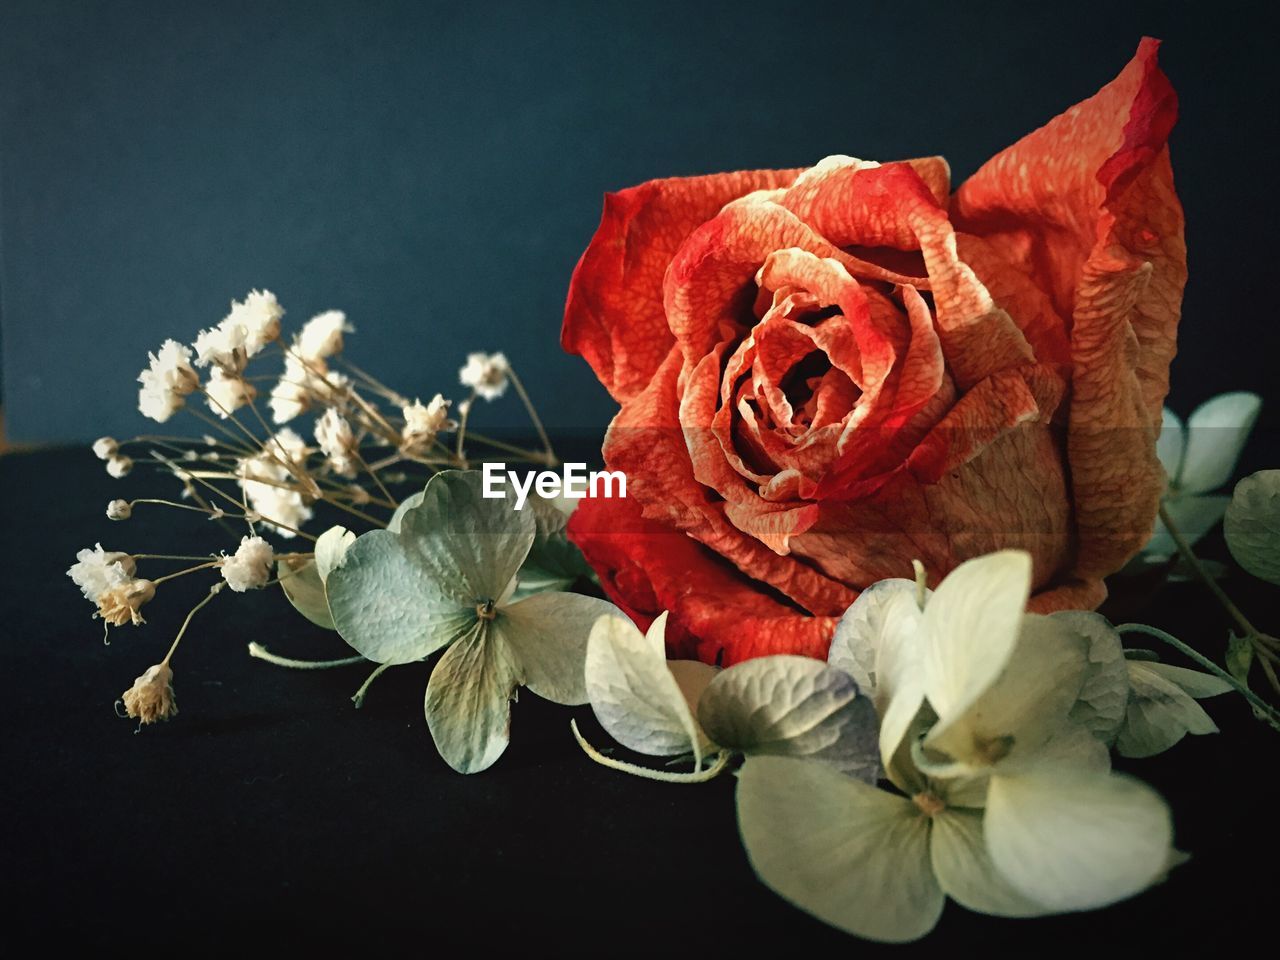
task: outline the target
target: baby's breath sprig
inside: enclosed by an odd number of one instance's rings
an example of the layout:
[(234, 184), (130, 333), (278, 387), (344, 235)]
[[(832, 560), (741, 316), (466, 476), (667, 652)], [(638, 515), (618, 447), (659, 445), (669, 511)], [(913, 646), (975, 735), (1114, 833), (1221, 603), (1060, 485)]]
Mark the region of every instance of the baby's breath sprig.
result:
[[(124, 478), (140, 465), (172, 476), (181, 484), (179, 497), (112, 498), (105, 510), (111, 521), (127, 522), (138, 509), (168, 508), (206, 516), (236, 543), (234, 552), (167, 554), (82, 550), (68, 572), (107, 627), (145, 624), (142, 608), (153, 601), (159, 587), (177, 578), (215, 571), (219, 578), (187, 617), (166, 658), (146, 671), (122, 698), (125, 712), (145, 725), (176, 714), (170, 660), (195, 613), (226, 587), (238, 593), (279, 583), (300, 610), (315, 567), (315, 552), (276, 555), (262, 535), (318, 542), (307, 528), (321, 503), (346, 515), (359, 532), (387, 527), (404, 500), (397, 488), (419, 493), (425, 481), (444, 469), (466, 468), (497, 452), (512, 461), (555, 465), (559, 462), (526, 390), (503, 353), (470, 353), (458, 377), (470, 394), (458, 405), (437, 391), (425, 401), (389, 386), (341, 355), (354, 328), (342, 311), (329, 310), (313, 317), (287, 342), (282, 333), (283, 308), (272, 292), (253, 290), (217, 324), (200, 332), (189, 345), (167, 338), (139, 377), (138, 411), (161, 425), (182, 414), (201, 424), (199, 439), (175, 433), (147, 433), (122, 441), (103, 436), (92, 445), (111, 477)], [(468, 430), (466, 419), (474, 402), (500, 399), (511, 384), (528, 412), (542, 449), (528, 449)], [(140, 561), (187, 561), (185, 568), (143, 578), (136, 569)], [(249, 370), (272, 356), (284, 364), (277, 374)], [(310, 440), (295, 427), (304, 416), (314, 418)], [(307, 614), (323, 622), (328, 613)], [(279, 563), (280, 579), (271, 578)]]

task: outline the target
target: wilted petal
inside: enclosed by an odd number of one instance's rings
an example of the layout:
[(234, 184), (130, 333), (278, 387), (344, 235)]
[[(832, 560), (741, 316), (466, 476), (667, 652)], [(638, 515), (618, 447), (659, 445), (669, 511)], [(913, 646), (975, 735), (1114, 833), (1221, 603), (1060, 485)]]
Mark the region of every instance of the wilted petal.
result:
[(584, 357), (616, 400), (625, 401), (642, 389), (667, 353), (673, 339), (663, 310), (662, 285), (665, 270), (684, 240), (701, 224), (713, 218), (724, 205), (753, 191), (788, 185), (799, 172), (766, 170), (650, 181), (606, 196), (600, 225), (575, 269), (571, 282), (561, 337), (563, 349)]

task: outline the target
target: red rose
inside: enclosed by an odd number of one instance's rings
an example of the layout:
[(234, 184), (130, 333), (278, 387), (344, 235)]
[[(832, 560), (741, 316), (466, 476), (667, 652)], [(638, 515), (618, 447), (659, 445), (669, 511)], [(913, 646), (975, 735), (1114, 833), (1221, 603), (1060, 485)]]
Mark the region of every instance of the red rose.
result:
[(727, 663), (774, 652), (824, 656), (836, 617), (874, 580), (911, 575), (911, 560), (920, 559), (933, 584), (964, 559), (1007, 546), (1027, 549), (1034, 561), (1034, 610), (1096, 606), (1106, 594), (1101, 578), (1122, 566), (1150, 536), (1163, 481), (1155, 449), (1185, 278), (1183, 222), (1165, 142), (1177, 114), (1174, 90), (1156, 63), (1157, 41), (1144, 40), (1134, 58), (1112, 83), (990, 160), (953, 195), (941, 157), (878, 165), (835, 156), (807, 170), (761, 171), (654, 181), (606, 197), (602, 222), (572, 277), (562, 335), (564, 348), (582, 355), (622, 406), (603, 445), (605, 462), (628, 476), (628, 500), (584, 500), (568, 527), (612, 598), (642, 623), (669, 608), (672, 653)]

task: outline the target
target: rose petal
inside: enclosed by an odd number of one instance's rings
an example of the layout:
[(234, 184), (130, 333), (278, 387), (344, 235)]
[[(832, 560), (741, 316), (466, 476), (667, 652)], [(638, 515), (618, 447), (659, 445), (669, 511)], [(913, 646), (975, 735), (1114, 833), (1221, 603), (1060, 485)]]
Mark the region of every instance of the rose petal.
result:
[(655, 180), (606, 196), (600, 225), (576, 267), (571, 280), (561, 335), (563, 349), (583, 356), (619, 403), (641, 391), (666, 354), (672, 341), (662, 306), (662, 281), (669, 262), (691, 231), (716, 215), (725, 204), (756, 190), (786, 186), (800, 170), (761, 170), (695, 177)]
[(643, 518), (634, 499), (584, 499), (569, 520), (568, 534), (597, 572), (607, 595), (641, 625), (647, 624), (663, 609), (670, 610), (666, 639), (671, 657), (695, 656), (704, 662), (728, 665), (765, 654), (788, 653), (823, 658), (836, 622), (833, 617), (811, 617), (781, 601), (764, 585), (751, 580), (688, 536)]
[(1186, 273), (1182, 210), (1175, 194), (1165, 141), (1178, 112), (1174, 91), (1156, 63), (1158, 42), (1147, 38), (1121, 74), (1096, 94), (994, 157), (958, 190), (951, 211), (958, 229), (981, 236), (1006, 260), (1019, 266), (1048, 294), (1060, 316), (1069, 317), (1074, 373), (1069, 449), (1080, 537), (1077, 572), (1087, 578), (1105, 575), (1122, 566), (1149, 538), (1163, 477), (1152, 449), (1167, 385)]

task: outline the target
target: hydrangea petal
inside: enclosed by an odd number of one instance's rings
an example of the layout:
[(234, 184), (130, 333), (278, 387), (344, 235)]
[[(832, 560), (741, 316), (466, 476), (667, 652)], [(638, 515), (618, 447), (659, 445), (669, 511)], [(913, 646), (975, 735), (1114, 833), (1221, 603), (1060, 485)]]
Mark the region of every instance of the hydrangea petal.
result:
[(1086, 910), (1104, 906), (1142, 891), (1164, 874), (1171, 848), (1172, 830), (1169, 809), (1155, 791), (1133, 778), (1117, 774), (1087, 774), (1073, 769), (991, 778), (984, 821), (987, 846), (995, 866), (1018, 891), (1055, 911)]
[[(628, 748), (653, 756), (672, 756), (692, 751), (699, 762), (706, 739), (697, 724), (681, 689), (666, 664), (665, 654), (625, 619), (610, 614), (597, 620), (590, 633), (586, 652), (585, 685), (594, 713), (601, 724), (614, 739)], [(661, 617), (654, 625), (666, 623)]]
[(1237, 483), (1224, 517), (1224, 533), (1232, 556), (1245, 570), (1255, 576), (1272, 583), (1280, 584), (1280, 470), (1264, 470), (1251, 475)]
[(871, 941), (904, 942), (920, 938), (936, 926), (945, 898), (933, 874), (929, 850), (929, 822), (910, 800), (890, 794), (813, 761), (782, 757), (749, 757), (740, 774), (737, 791), (738, 824), (748, 857), (759, 878), (784, 899), (828, 924)]
[(762, 754), (804, 756), (827, 763), (844, 773), (874, 784), (879, 769), (875, 709), (848, 674), (811, 658), (781, 655), (753, 659), (722, 671), (710, 682), (698, 704), (697, 719), (714, 743), (750, 755)]
[(480, 772), (493, 764), (505, 750), (509, 741), (510, 703), (518, 683), (518, 669), (501, 637), (481, 622), (446, 651), (433, 670), (426, 689), (424, 708), (429, 729), (439, 753), (454, 770), (466, 774)]
[(982, 811), (948, 808), (934, 817), (930, 846), (932, 868), (944, 893), (966, 908), (987, 915), (1007, 917), (1026, 917), (1042, 915), (1051, 911), (1023, 894), (1010, 884), (995, 867), (986, 848), (982, 828)]
[(618, 613), (616, 607), (600, 599), (570, 593), (548, 592), (533, 595), (499, 609), (495, 626), (505, 640), (518, 667), (521, 683), (540, 697), (560, 704), (582, 704), (588, 701), (584, 675), (588, 638), (595, 622), (601, 617)]
[(1261, 399), (1257, 394), (1246, 392), (1233, 392), (1218, 395), (1198, 407), (1191, 415), (1186, 426), (1186, 448), (1178, 481), (1180, 490), (1193, 494), (1207, 493), (1224, 486), (1233, 474), (1240, 455), (1260, 411)]
[(922, 676), (926, 695), (944, 723), (962, 713), (990, 687), (1014, 653), (1030, 589), (1031, 559), (1025, 552), (1008, 550), (969, 560), (955, 568), (935, 590), (923, 613)]

